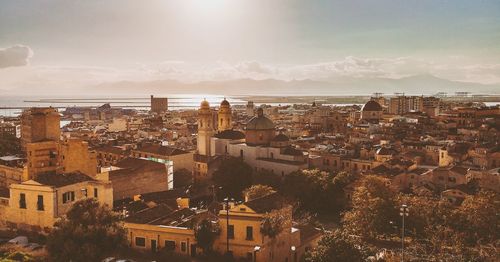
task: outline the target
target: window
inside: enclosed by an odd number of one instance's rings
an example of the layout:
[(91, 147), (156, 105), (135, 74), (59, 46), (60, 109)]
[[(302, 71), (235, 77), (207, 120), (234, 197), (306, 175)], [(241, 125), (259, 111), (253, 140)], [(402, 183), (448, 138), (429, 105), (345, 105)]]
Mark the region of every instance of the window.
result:
[(94, 198), (98, 198), (98, 189), (96, 188), (94, 188)]
[(253, 227), (251, 226), (247, 226), (246, 229), (246, 240), (253, 240)]
[(37, 210), (42, 211), (44, 210), (44, 206), (43, 197), (42, 195), (38, 195), (37, 206)]
[(145, 247), (146, 241), (147, 240), (143, 237), (136, 237), (135, 240), (135, 245), (141, 247)]
[(63, 203), (65, 203), (70, 202), (75, 200), (75, 195), (74, 191), (71, 191), (63, 193)]
[(169, 240), (165, 240), (165, 249), (170, 251), (174, 251), (175, 249), (175, 243), (176, 245), (175, 241)]
[(24, 193), (20, 193), (19, 206), (22, 209), (26, 209), (26, 197)]
[(181, 242), (181, 252), (186, 252), (187, 248), (187, 246), (186, 242)]
[(234, 225), (229, 225), (227, 235), (229, 239), (234, 239)]

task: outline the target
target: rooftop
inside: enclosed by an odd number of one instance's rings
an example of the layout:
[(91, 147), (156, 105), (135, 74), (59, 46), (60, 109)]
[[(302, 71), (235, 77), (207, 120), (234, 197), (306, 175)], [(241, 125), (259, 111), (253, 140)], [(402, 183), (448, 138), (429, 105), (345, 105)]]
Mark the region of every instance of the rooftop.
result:
[(61, 187), (65, 186), (79, 183), (87, 181), (96, 181), (88, 176), (80, 172), (74, 172), (70, 173), (59, 174), (51, 173), (46, 173), (40, 174), (33, 180), (41, 184), (46, 185), (57, 187)]
[(189, 152), (177, 148), (159, 145), (157, 144), (146, 144), (136, 149), (135, 151), (144, 152), (145, 152), (158, 155), (169, 156), (184, 154), (189, 153)]
[(225, 130), (221, 132), (216, 134), (215, 133), (215, 137), (221, 139), (227, 139), (236, 140), (243, 139), (245, 138), (245, 134), (243, 132), (235, 130)]
[(244, 203), (247, 206), (253, 210), (258, 213), (263, 213), (270, 212), (270, 211), (283, 208), (285, 205), (285, 201), (283, 197), (279, 194), (277, 193), (273, 193)]

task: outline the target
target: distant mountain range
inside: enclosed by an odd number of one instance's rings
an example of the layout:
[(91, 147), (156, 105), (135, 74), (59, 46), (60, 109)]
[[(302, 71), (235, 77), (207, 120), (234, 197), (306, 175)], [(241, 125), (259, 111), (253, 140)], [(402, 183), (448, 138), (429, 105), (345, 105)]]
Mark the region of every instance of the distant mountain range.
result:
[(242, 79), (222, 81), (205, 81), (194, 83), (186, 83), (175, 80), (164, 80), (136, 82), (132, 81), (107, 82), (96, 85), (79, 88), (70, 88), (58, 85), (51, 88), (39, 88), (27, 87), (0, 91), (1, 96), (25, 96), (42, 97), (46, 96), (53, 97), (59, 96), (64, 97), (83, 97), (87, 96), (96, 97), (105, 96), (109, 97), (124, 96), (136, 96), (143, 97), (150, 94), (166, 96), (174, 94), (197, 94), (237, 96), (242, 95), (287, 96), (314, 96), (369, 95), (377, 92), (386, 94), (401, 93), (420, 95), (431, 95), (442, 91), (451, 94), (458, 92), (470, 92), (474, 94), (495, 94), (500, 95), (500, 84), (484, 84), (453, 81), (440, 78), (430, 75), (417, 75), (398, 79), (341, 77), (318, 80), (296, 80), (288, 81), (272, 79), (259, 80), (249, 79)]
[(441, 92), (453, 93), (461, 91), (477, 94), (500, 94), (500, 84), (482, 84), (447, 80), (430, 75), (417, 75), (398, 79), (380, 78), (361, 78), (343, 77), (318, 81), (314, 80), (297, 80), (287, 81), (272, 79), (259, 80), (249, 79), (243, 79), (223, 81), (206, 81), (194, 83), (185, 83), (174, 80), (163, 80), (144, 82), (134, 82), (128, 81), (105, 83), (86, 89), (86, 92), (93, 91), (104, 94), (129, 94), (133, 95), (156, 94), (160, 95), (177, 94), (206, 94), (241, 95), (365, 95), (377, 92), (389, 94), (397, 92), (411, 94), (424, 94), (429, 95)]

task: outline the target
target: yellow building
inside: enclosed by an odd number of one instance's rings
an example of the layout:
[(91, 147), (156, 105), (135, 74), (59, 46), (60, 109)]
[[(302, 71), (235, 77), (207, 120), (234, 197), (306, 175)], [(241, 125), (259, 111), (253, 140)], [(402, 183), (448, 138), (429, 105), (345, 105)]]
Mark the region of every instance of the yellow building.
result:
[(20, 183), (23, 181), (23, 177), (25, 177), (24, 173), (27, 172), (27, 168), (24, 165), (25, 159), (13, 156), (5, 156), (0, 158), (0, 188), (8, 188), (9, 185), (16, 183)]
[[(318, 230), (309, 226), (292, 227), (292, 209), (276, 192), (241, 204), (229, 203), (229, 209), (221, 209), (217, 216), (211, 211), (190, 209), (187, 202), (180, 198), (175, 201), (167, 201), (163, 199), (159, 205), (154, 204), (151, 206), (133, 214), (125, 220), (125, 228), (127, 229), (128, 239), (132, 248), (149, 252), (153, 252), (165, 248), (170, 249), (176, 252), (194, 257), (202, 251), (197, 245), (194, 230), (194, 226), (205, 218), (214, 223), (218, 223), (219, 232), (213, 244), (213, 250), (223, 255), (228, 251), (237, 259), (242, 259), (248, 261), (284, 261), (297, 262), (307, 250), (313, 249), (321, 235)], [(283, 217), (282, 230), (276, 235), (271, 237), (263, 233), (261, 229), (268, 213), (279, 214)], [(142, 203), (150, 206), (152, 201)]]
[(42, 173), (53, 172), (57, 173), (62, 171), (61, 163), (60, 158), (60, 145), (59, 141), (47, 140), (49, 141), (45, 141), (30, 143), (26, 143), (27, 164), (26, 162), (27, 170), (27, 177), (23, 177), (23, 181), (31, 179)]
[(89, 149), (88, 142), (78, 139), (74, 138), (70, 138), (65, 140), (61, 145), (61, 154), (62, 172), (74, 172), (78, 171), (90, 176), (93, 177), (97, 174), (97, 155), (95, 151)]
[(135, 216), (127, 218), (124, 225), (127, 231), (127, 237), (132, 248), (139, 250), (150, 252), (156, 252), (163, 249), (167, 249), (178, 253), (195, 257), (202, 251), (196, 247), (196, 242), (194, 230), (191, 222), (203, 219), (208, 213), (207, 211), (197, 212), (187, 208), (182, 208), (175, 210), (164, 204), (163, 204), (138, 212)]
[(97, 181), (86, 175), (78, 172), (61, 174), (47, 173), (38, 175), (36, 178), (17, 184), (12, 184), (9, 189), (10, 193), (8, 206), (4, 210), (0, 217), (11, 227), (19, 228), (38, 231), (42, 230), (46, 231), (50, 229), (58, 218), (66, 214), (74, 202), (89, 197), (97, 198), (101, 204), (108, 204), (111, 208), (113, 203), (112, 188), (111, 183)]
[[(297, 248), (300, 244), (300, 233), (298, 229), (292, 227), (292, 206), (286, 205), (280, 195), (274, 193), (269, 195), (248, 201), (244, 203), (230, 206), (229, 210), (221, 210), (219, 214), (219, 224), (221, 231), (219, 237), (214, 244), (215, 250), (222, 254), (226, 253), (228, 249), (231, 254), (236, 258), (242, 258), (251, 261), (292, 261), (295, 256), (300, 257), (300, 254), (295, 254), (296, 248), (294, 252), (292, 246)], [(266, 214), (274, 211), (279, 213), (286, 219), (281, 232), (277, 236), (271, 237), (265, 235), (261, 230)]]

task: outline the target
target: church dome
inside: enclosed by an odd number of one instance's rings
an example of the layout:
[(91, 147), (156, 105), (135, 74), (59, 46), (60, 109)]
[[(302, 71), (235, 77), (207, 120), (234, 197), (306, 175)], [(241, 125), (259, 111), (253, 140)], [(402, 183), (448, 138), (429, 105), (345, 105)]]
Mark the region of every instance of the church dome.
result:
[(365, 104), (361, 110), (362, 111), (382, 111), (382, 108), (380, 104), (375, 101), (371, 100)]
[(288, 136), (287, 136), (283, 134), (279, 134), (275, 137), (274, 137), (272, 141), (277, 142), (284, 142), (289, 141), (289, 140)]
[(246, 130), (268, 130), (272, 129), (273, 130), (275, 129), (275, 125), (272, 120), (271, 120), (265, 116), (264, 116), (262, 108), (257, 109), (257, 116), (253, 117), (247, 124), (246, 126)]
[(220, 106), (222, 107), (226, 106), (224, 107), (229, 107), (230, 105), (230, 103), (224, 98), (225, 99), (221, 102)]
[(200, 105), (200, 108), (209, 108), (210, 106), (208, 101), (207, 100), (203, 100)]

